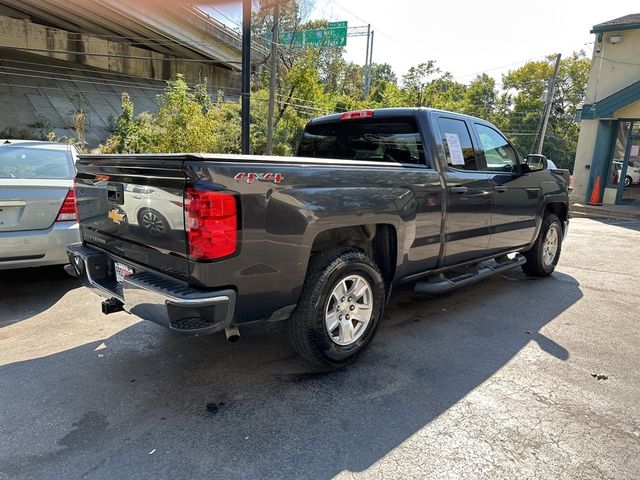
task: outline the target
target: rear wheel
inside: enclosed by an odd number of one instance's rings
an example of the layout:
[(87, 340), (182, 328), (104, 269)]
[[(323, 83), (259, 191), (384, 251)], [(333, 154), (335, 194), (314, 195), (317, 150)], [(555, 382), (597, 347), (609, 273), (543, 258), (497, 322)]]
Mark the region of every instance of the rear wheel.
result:
[(633, 181), (631, 177), (630, 176), (626, 176), (624, 180), (624, 187), (628, 187), (632, 185)]
[(376, 264), (361, 251), (350, 249), (335, 249), (315, 255), (311, 261), (298, 306), (288, 321), (288, 332), (291, 343), (297, 352), (306, 359), (315, 363), (336, 368), (348, 364), (364, 351), (376, 333), (384, 306), (385, 292), (384, 280)]
[(527, 275), (541, 277), (545, 277), (552, 274), (559, 260), (561, 251), (563, 231), (559, 218), (555, 214), (549, 213), (545, 215), (538, 237), (530, 250), (522, 253), (528, 261), (521, 267)]

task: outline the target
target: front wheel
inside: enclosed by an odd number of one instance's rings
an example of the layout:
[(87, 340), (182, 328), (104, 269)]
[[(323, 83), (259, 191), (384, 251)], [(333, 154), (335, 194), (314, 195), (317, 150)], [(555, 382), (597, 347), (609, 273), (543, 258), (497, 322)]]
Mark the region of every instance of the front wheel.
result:
[(527, 275), (541, 277), (545, 277), (552, 274), (559, 260), (561, 250), (563, 234), (562, 227), (559, 218), (554, 214), (549, 213), (545, 215), (541, 229), (537, 238), (531, 249), (523, 253), (527, 261), (522, 268)]
[(628, 187), (632, 185), (633, 181), (631, 177), (630, 176), (626, 176), (624, 180), (624, 187)]
[(298, 306), (288, 321), (288, 334), (292, 345), (300, 355), (311, 362), (335, 368), (343, 366), (351, 362), (364, 351), (376, 333), (383, 310), (385, 298), (385, 287), (384, 280), (375, 262), (361, 251), (350, 249), (337, 249), (318, 254), (312, 258)]

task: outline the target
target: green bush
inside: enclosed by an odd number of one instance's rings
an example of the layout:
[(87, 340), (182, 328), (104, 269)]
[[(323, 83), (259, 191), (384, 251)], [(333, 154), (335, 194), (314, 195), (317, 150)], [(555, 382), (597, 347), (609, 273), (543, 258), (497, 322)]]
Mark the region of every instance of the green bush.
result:
[(126, 92), (122, 97), (122, 112), (117, 118), (114, 133), (100, 149), (101, 153), (208, 153), (215, 152), (238, 153), (240, 149), (240, 110), (238, 105), (226, 103), (220, 94), (215, 104), (206, 91), (206, 82), (198, 85), (191, 89), (185, 81), (182, 75), (178, 75), (175, 81), (168, 81), (166, 91), (157, 96), (158, 110), (155, 114), (144, 112), (136, 116), (134, 112), (134, 105)]

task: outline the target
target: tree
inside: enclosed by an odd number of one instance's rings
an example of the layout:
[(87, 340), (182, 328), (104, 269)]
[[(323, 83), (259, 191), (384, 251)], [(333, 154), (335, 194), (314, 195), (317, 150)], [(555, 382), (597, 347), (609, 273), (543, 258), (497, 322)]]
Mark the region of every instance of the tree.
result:
[(461, 111), (466, 114), (493, 121), (497, 107), (498, 95), (496, 88), (495, 80), (485, 73), (475, 77), (467, 87), (461, 105)]
[(447, 72), (432, 80), (424, 89), (424, 105), (429, 107), (441, 109), (445, 110), (460, 111), (461, 109), (460, 105), (463, 100), (465, 93), (465, 86), (459, 82), (455, 81), (450, 73)]
[(425, 91), (427, 87), (431, 82), (434, 75), (440, 72), (440, 69), (435, 66), (435, 61), (431, 60), (410, 68), (408, 72), (403, 77), (403, 82), (407, 100), (411, 106), (425, 106)]
[(384, 63), (380, 64), (373, 63), (371, 66), (371, 84), (374, 88), (377, 83), (381, 82), (385, 82), (391, 84), (397, 85), (398, 80), (396, 75), (392, 68), (388, 63)]
[[(572, 169), (576, 150), (579, 127), (574, 120), (577, 106), (584, 96), (590, 68), (590, 60), (586, 58), (585, 53), (581, 51), (573, 54), (561, 60), (548, 127), (543, 149), (543, 154), (552, 159), (559, 167)], [(511, 95), (512, 106), (501, 127), (509, 132), (520, 133), (511, 139), (523, 154), (530, 153), (543, 111), (546, 86), (553, 69), (551, 62), (556, 56), (551, 55), (545, 61), (529, 62), (518, 69), (503, 76), (503, 86)]]

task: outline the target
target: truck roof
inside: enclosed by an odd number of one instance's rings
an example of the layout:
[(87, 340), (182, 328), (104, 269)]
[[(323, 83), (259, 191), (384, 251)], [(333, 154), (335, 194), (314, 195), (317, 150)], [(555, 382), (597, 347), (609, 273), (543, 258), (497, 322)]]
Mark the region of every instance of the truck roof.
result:
[[(460, 113), (449, 111), (425, 107), (398, 107), (394, 108), (366, 109), (362, 111), (372, 111), (375, 118), (394, 117), (413, 117), (421, 113), (430, 113), (434, 112), (454, 115), (458, 117), (463, 117), (477, 121), (487, 123), (487, 121), (480, 118), (467, 115)], [(351, 112), (341, 112), (315, 118), (309, 121), (308, 125), (337, 122), (342, 120), (342, 114)]]

